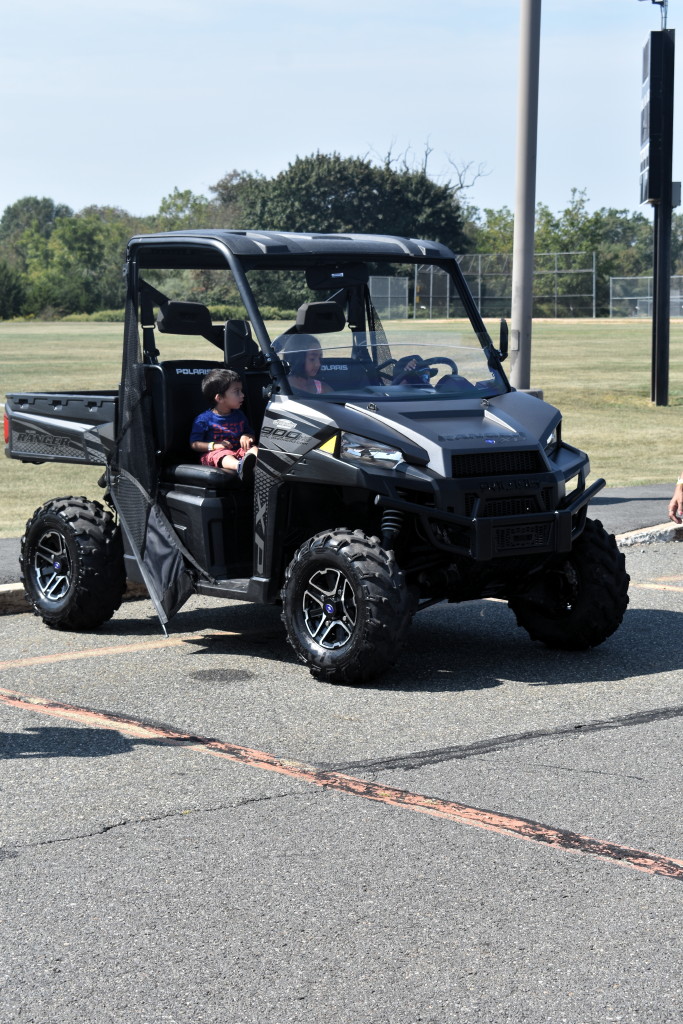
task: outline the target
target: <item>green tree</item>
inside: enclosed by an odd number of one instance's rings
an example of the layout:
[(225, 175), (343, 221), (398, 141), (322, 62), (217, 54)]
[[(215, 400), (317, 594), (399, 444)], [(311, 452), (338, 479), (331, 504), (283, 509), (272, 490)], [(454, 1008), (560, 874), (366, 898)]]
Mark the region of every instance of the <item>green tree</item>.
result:
[(653, 237), (652, 224), (644, 214), (607, 208), (589, 213), (586, 192), (573, 189), (569, 206), (556, 216), (545, 206), (539, 204), (536, 213), (535, 249), (537, 253), (575, 253), (596, 254), (596, 312), (600, 316), (609, 314), (610, 277), (628, 277), (652, 274)]
[(233, 169), (209, 189), (215, 195), (224, 226), (239, 229), (264, 229), (267, 223), (263, 220), (266, 199), (270, 181), (258, 172), (254, 173)]
[(4, 260), (0, 260), (0, 319), (8, 319), (20, 315), (24, 301), (25, 295), (23, 280), (19, 271)]
[(181, 191), (176, 186), (172, 193), (162, 199), (155, 221), (155, 229), (163, 231), (178, 230), (186, 228), (203, 228), (216, 226), (214, 222), (217, 204), (202, 196), (196, 195), (190, 189)]
[(674, 213), (672, 219), (672, 237), (671, 241), (672, 255), (672, 273), (676, 275), (683, 275), (683, 214), (678, 213)]
[(459, 251), (465, 243), (462, 211), (458, 198), (459, 184), (439, 184), (430, 179), (424, 169), (396, 168), (389, 159), (381, 167), (364, 158), (316, 153), (306, 157), (297, 157), (286, 170), (271, 179), (233, 171), (212, 188), (221, 203), (229, 205), (240, 214), (243, 228), (324, 233), (378, 233), (435, 239)]
[[(543, 204), (537, 204), (535, 220), (535, 246), (537, 271), (534, 284), (536, 294), (552, 294), (556, 282), (550, 272), (542, 274), (539, 268), (545, 265), (541, 254), (585, 254), (582, 261), (584, 269), (590, 266), (594, 252), (596, 256), (596, 310), (599, 316), (609, 314), (609, 278), (648, 275), (652, 273), (653, 235), (651, 221), (642, 213), (605, 208), (590, 213), (585, 190), (573, 190), (568, 207), (556, 214)], [(499, 210), (486, 210), (474, 218), (473, 247), (478, 252), (511, 256), (513, 247), (514, 216), (506, 206)], [(565, 290), (579, 294), (587, 291), (586, 274), (564, 277)], [(675, 226), (672, 247), (674, 260), (683, 258), (683, 217), (677, 234)], [(558, 257), (556, 262), (561, 270), (568, 271), (577, 265), (577, 258), (568, 255), (564, 260)], [(546, 310), (536, 303), (536, 312), (546, 311), (552, 315), (552, 302)]]
[(57, 221), (61, 218), (73, 216), (73, 211), (64, 204), (57, 204), (50, 198), (25, 197), (6, 207), (0, 220), (0, 242), (6, 242), (21, 236), (25, 230), (34, 226), (43, 237), (49, 237)]
[(472, 244), (473, 250), (479, 253), (507, 255), (512, 252), (513, 244), (514, 217), (509, 208), (505, 206), (499, 210), (485, 209), (483, 220), (479, 216), (475, 215), (472, 232)]
[(93, 312), (98, 309), (119, 308), (123, 306), (125, 294), (122, 272), (127, 239), (133, 234), (135, 221), (125, 212), (109, 207), (90, 207), (73, 217), (60, 219), (49, 238), (45, 239), (33, 228), (26, 231), (22, 237), (26, 266), (26, 312), (38, 315), (62, 315), (74, 312)]
[[(67, 205), (55, 203), (53, 199), (27, 196), (8, 206), (0, 219), (0, 258), (18, 277), (22, 299), (22, 310), (30, 289), (27, 270), (28, 246), (37, 254), (41, 253), (45, 255), (50, 238), (58, 223), (73, 216), (73, 212)], [(6, 277), (6, 285), (12, 295), (12, 315), (18, 315), (21, 310), (16, 307), (18, 289), (10, 286)]]
[[(428, 177), (425, 166), (411, 169), (405, 162), (399, 168), (389, 153), (383, 164), (377, 165), (364, 158), (317, 153), (303, 158), (297, 157), (286, 170), (272, 178), (237, 170), (230, 171), (211, 189), (224, 212), (225, 222), (233, 227), (315, 233), (375, 233), (435, 239), (460, 251), (467, 243), (463, 214), (458, 197), (465, 184), (461, 176), (456, 183), (437, 184)], [(251, 273), (250, 279), (261, 303), (289, 309), (306, 298), (305, 290), (300, 295), (292, 291), (292, 281), (285, 275)]]

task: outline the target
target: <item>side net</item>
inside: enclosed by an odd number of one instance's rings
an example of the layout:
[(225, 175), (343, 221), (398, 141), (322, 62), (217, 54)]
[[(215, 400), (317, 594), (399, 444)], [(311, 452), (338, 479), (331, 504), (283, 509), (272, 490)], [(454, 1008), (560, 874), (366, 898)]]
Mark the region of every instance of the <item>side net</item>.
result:
[[(391, 353), (380, 317), (368, 293), (367, 300), (367, 311), (368, 327), (374, 340), (375, 356), (377, 365), (387, 362), (391, 359)], [(383, 370), (380, 373), (384, 383), (390, 382), (392, 375), (392, 370)]]
[(151, 404), (146, 388), (144, 362), (138, 327), (137, 305), (130, 291), (126, 303), (122, 372), (119, 393), (119, 425), (115, 459), (110, 469), (110, 490), (124, 531), (137, 560), (160, 619), (165, 624), (182, 605), (194, 589), (191, 575), (185, 563), (172, 527), (157, 502), (158, 474), (157, 470)]

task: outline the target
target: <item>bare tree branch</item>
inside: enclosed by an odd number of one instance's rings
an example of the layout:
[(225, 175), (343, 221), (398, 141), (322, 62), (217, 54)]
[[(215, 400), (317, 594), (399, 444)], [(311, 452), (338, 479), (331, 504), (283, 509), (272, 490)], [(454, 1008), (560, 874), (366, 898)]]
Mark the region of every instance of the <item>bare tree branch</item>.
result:
[(456, 195), (467, 191), (472, 188), (477, 181), (482, 177), (488, 176), (491, 172), (484, 163), (479, 163), (474, 170), (474, 161), (469, 161), (461, 163), (456, 163), (449, 154), (447, 156), (448, 162), (453, 169), (455, 173), (456, 180), (452, 187)]

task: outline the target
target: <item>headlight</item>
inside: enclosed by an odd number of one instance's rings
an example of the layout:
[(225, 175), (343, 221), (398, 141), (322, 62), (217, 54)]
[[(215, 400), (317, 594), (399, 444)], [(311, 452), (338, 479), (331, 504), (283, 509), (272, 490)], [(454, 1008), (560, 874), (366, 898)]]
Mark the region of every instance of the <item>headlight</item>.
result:
[(356, 460), (369, 464), (389, 466), (394, 466), (403, 460), (403, 453), (395, 448), (352, 434), (343, 432), (341, 436), (339, 454), (340, 458), (351, 461)]
[(559, 422), (546, 439), (544, 443), (544, 449), (547, 456), (553, 458), (560, 444), (561, 436), (561, 425)]

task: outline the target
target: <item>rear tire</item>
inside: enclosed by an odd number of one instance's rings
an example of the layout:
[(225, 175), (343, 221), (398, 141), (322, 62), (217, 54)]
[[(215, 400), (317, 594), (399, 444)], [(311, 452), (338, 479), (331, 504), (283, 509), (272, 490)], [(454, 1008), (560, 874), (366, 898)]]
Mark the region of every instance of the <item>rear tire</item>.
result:
[(552, 648), (568, 650), (585, 650), (598, 645), (614, 633), (622, 621), (629, 600), (628, 593), (629, 576), (626, 572), (624, 555), (619, 550), (613, 535), (607, 533), (600, 522), (587, 519), (583, 531), (570, 553), (555, 560), (545, 568), (533, 591), (525, 596), (510, 598), (509, 606), (515, 613), (518, 625), (526, 630), (531, 638)]
[(53, 628), (78, 630), (95, 628), (110, 619), (121, 603), (126, 581), (121, 536), (112, 515), (99, 504), (82, 497), (65, 497), (51, 500), (37, 510), (28, 522), (21, 543), (20, 563), (23, 583), (28, 601), (46, 624)]
[(377, 676), (394, 663), (405, 640), (413, 612), (412, 600), (392, 551), (385, 550), (376, 537), (369, 537), (362, 532), (339, 529), (318, 534), (299, 548), (287, 570), (282, 591), (283, 617), (290, 644), (316, 677), (331, 683), (363, 683)]

